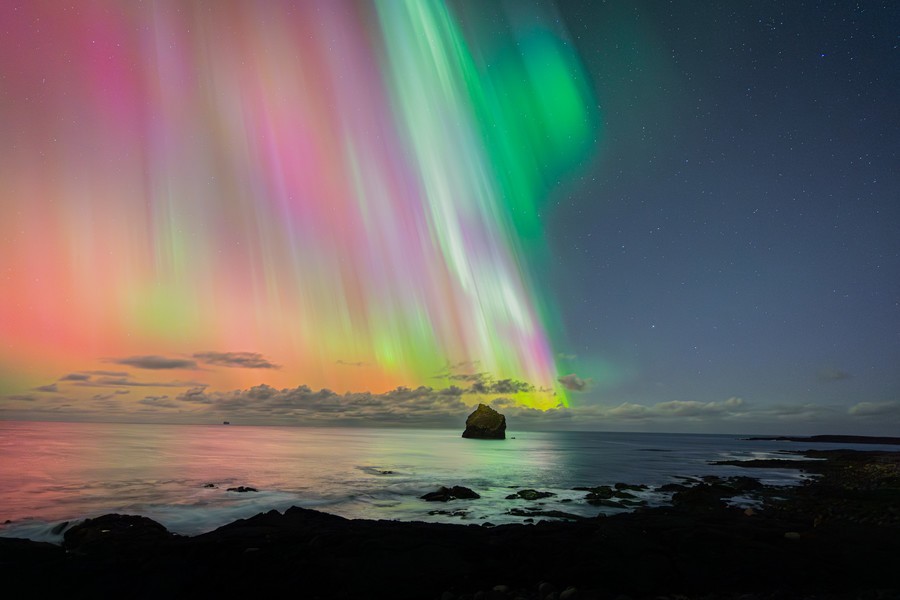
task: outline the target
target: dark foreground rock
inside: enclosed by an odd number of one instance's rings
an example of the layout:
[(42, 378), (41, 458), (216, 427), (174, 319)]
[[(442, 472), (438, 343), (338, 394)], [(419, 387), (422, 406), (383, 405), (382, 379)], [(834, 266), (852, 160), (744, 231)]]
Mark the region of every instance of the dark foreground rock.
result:
[[(757, 486), (750, 478), (713, 478), (685, 483), (686, 490), (706, 486), (694, 501), (687, 497), (677, 506), (639, 510), (614, 516), (524, 525), (484, 526), (353, 520), (299, 508), (264, 513), (195, 537), (176, 537), (148, 519), (111, 514), (70, 528), (63, 547), (0, 537), (0, 572), (9, 581), (27, 581), (43, 597), (54, 595), (67, 598), (121, 597), (140, 598), (178, 597), (295, 596), (306, 598), (415, 598), (447, 600), (478, 597), (540, 599), (545, 597), (612, 600), (623, 597), (639, 600), (663, 597), (684, 600), (887, 599), (900, 597), (900, 514), (900, 453), (841, 453), (814, 463), (818, 477), (792, 489)], [(728, 507), (721, 499), (739, 493), (759, 498), (759, 510)]]
[(506, 421), (505, 416), (485, 404), (479, 404), (475, 411), (470, 414), (466, 421), (466, 428), (462, 435), (463, 438), (484, 439), (505, 439)]
[(112, 514), (108, 514), (92, 519), (88, 519), (64, 532), (64, 546), (68, 552), (85, 555), (101, 555), (108, 552), (121, 553), (145, 552), (149, 549), (157, 549), (178, 537), (171, 533), (161, 524), (143, 516)]

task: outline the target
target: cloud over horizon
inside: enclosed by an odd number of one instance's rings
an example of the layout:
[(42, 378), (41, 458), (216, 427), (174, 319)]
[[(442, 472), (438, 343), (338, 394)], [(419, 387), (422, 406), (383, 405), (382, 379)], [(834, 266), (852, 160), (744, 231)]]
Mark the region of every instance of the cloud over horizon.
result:
[(253, 369), (280, 369), (281, 366), (270, 361), (261, 354), (253, 352), (216, 352), (208, 351), (193, 354), (193, 358), (206, 364), (210, 364), (218, 366)]
[(848, 409), (848, 414), (855, 417), (868, 418), (885, 418), (900, 419), (900, 401), (895, 401), (891, 402), (861, 402), (854, 405)]
[(461, 400), (464, 391), (454, 386), (439, 390), (424, 386), (416, 388), (399, 387), (381, 394), (366, 392), (348, 392), (341, 395), (326, 388), (314, 390), (304, 384), (293, 388), (277, 389), (264, 383), (247, 389), (220, 392), (193, 387), (175, 398), (186, 404), (200, 405), (220, 414), (239, 414), (265, 420), (295, 419), (299, 424), (394, 425), (443, 426), (455, 421), (470, 407)]
[(579, 377), (576, 374), (572, 373), (558, 377), (557, 381), (564, 386), (567, 390), (580, 392), (586, 390), (590, 382)]
[(136, 368), (152, 370), (187, 369), (196, 369), (197, 365), (196, 361), (182, 358), (171, 358), (155, 355), (140, 355), (114, 359), (110, 359), (109, 362), (131, 366)]
[[(650, 403), (635, 401), (605, 402), (583, 400), (569, 407), (559, 405), (543, 410), (523, 406), (513, 397), (517, 393), (534, 390), (533, 386), (513, 380), (493, 380), (482, 373), (455, 381), (474, 381), (470, 388), (453, 385), (443, 388), (402, 386), (380, 393), (368, 391), (338, 393), (327, 388), (314, 389), (307, 385), (281, 389), (265, 384), (227, 391), (212, 390), (206, 383), (195, 381), (137, 381), (129, 377), (89, 376), (86, 370), (62, 376), (60, 382), (32, 389), (53, 394), (22, 394), (3, 397), (10, 403), (0, 408), (6, 415), (18, 410), (31, 415), (75, 415), (82, 419), (103, 411), (114, 420), (141, 413), (161, 422), (217, 422), (223, 420), (248, 424), (273, 425), (424, 427), (457, 428), (478, 402), (485, 402), (505, 414), (513, 430), (573, 430), (703, 432), (712, 427), (737, 433), (774, 433), (803, 434), (829, 432), (840, 426), (842, 431), (853, 431), (873, 422), (900, 419), (900, 402), (860, 402), (848, 407), (815, 403), (755, 404), (736, 396), (714, 401), (678, 400)], [(117, 388), (80, 399), (67, 396), (61, 383), (69, 384), (69, 391), (80, 388)], [(174, 394), (157, 391), (128, 401), (129, 388), (184, 388)]]

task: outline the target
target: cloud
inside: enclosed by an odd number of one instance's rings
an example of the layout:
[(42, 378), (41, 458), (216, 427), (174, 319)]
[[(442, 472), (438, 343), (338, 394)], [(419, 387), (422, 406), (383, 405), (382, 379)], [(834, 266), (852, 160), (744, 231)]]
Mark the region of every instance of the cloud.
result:
[(91, 375), (87, 373), (70, 373), (60, 378), (59, 381), (86, 381), (90, 379)]
[(437, 379), (445, 379), (451, 381), (471, 382), (472, 384), (466, 391), (470, 393), (483, 394), (513, 395), (518, 393), (535, 391), (535, 386), (527, 382), (511, 379), (494, 380), (488, 372), (467, 372), (459, 373), (454, 371), (462, 367), (469, 368), (477, 364), (476, 362), (460, 363), (453, 365), (448, 365), (448, 370), (433, 377)]
[(697, 417), (715, 415), (738, 412), (743, 403), (743, 399), (733, 397), (721, 402), (673, 401), (664, 402), (655, 404), (653, 408), (657, 414), (675, 417)]
[(260, 369), (279, 369), (282, 367), (270, 361), (261, 354), (252, 352), (203, 352), (193, 354), (193, 358), (204, 363), (213, 365), (237, 368)]
[(437, 376), (441, 378), (457, 381), (481, 382), (489, 379), (488, 373), (484, 372), (479, 372), (475, 373), (448, 373)]
[(125, 377), (129, 376), (129, 372), (119, 371), (97, 370), (91, 370), (89, 371), (83, 371), (81, 372), (92, 375), (96, 375), (112, 377)]
[(399, 387), (381, 394), (366, 392), (351, 392), (339, 394), (327, 389), (314, 390), (304, 384), (294, 388), (279, 389), (263, 384), (248, 389), (225, 392), (211, 392), (197, 386), (177, 396), (176, 400), (185, 404), (206, 405), (206, 411), (227, 415), (233, 419), (236, 415), (258, 422), (270, 422), (325, 425), (394, 426), (402, 425), (451, 427), (459, 425), (472, 408), (461, 400), (465, 391), (455, 386), (437, 390), (424, 386), (416, 388)]
[(562, 384), (567, 389), (571, 391), (585, 391), (589, 385), (589, 381), (582, 379), (572, 372), (571, 374), (565, 375), (558, 378), (558, 382)]
[(177, 399), (182, 401), (205, 404), (211, 404), (212, 402), (211, 398), (205, 394), (206, 386), (196, 386), (177, 396)]
[(350, 362), (338, 359), (335, 363), (340, 365), (354, 367), (361, 367), (368, 366), (368, 363), (360, 361), (354, 362)]
[(861, 402), (854, 405), (848, 409), (848, 414), (855, 417), (866, 418), (900, 418), (900, 402), (895, 401), (893, 402)]
[(450, 371), (469, 370), (476, 369), (480, 368), (481, 364), (481, 360), (468, 360), (455, 363), (447, 362), (447, 369)]
[(117, 359), (112, 359), (111, 362), (131, 366), (136, 368), (152, 370), (187, 369), (197, 369), (197, 364), (194, 360), (178, 358), (170, 358), (154, 355), (144, 355), (142, 356), (134, 356)]
[(6, 399), (14, 401), (34, 402), (38, 400), (37, 396), (30, 394), (14, 394), (5, 396)]
[(475, 381), (468, 391), (472, 393), (485, 394), (514, 394), (524, 392), (530, 392), (535, 390), (534, 386), (526, 382), (509, 379), (504, 379), (495, 381), (486, 378)]
[(564, 360), (572, 361), (577, 359), (577, 354), (558, 353), (557, 356), (559, 359)]
[[(473, 409), (472, 401), (466, 399), (473, 391), (456, 386), (439, 389), (423, 386), (414, 388), (400, 387), (383, 393), (351, 392), (340, 394), (328, 389), (315, 390), (305, 385), (282, 389), (263, 384), (244, 389), (221, 392), (198, 385), (177, 395), (175, 400), (194, 415), (201, 414), (216, 415), (216, 419), (243, 420), (254, 423), (324, 425), (458, 427)], [(512, 379), (489, 383), (492, 389), (506, 388), (513, 391), (512, 395), (502, 395), (487, 402), (506, 415), (513, 428), (520, 429), (585, 429), (653, 425), (670, 428), (686, 426), (696, 427), (715, 421), (743, 419), (749, 412), (743, 400), (735, 397), (709, 402), (675, 400), (648, 405), (626, 402), (613, 407), (595, 404), (570, 407), (559, 405), (546, 411), (519, 405), (514, 394), (523, 389), (523, 384)]]
[(455, 363), (447, 362), (444, 371), (439, 373), (434, 376), (435, 379), (446, 379), (460, 381), (478, 381), (489, 378), (487, 372), (478, 372), (481, 366), (481, 362), (477, 359), (472, 361), (463, 361)]
[(753, 412), (756, 416), (785, 421), (796, 421), (800, 422), (818, 420), (830, 416), (834, 416), (837, 412), (834, 408), (812, 403), (806, 403), (802, 404), (777, 404), (758, 409)]
[[(73, 385), (84, 387), (188, 387), (201, 386), (205, 384), (194, 381), (183, 381), (179, 380), (167, 381), (151, 381), (147, 382), (134, 380), (127, 377), (101, 377), (101, 378), (77, 382)], [(121, 390), (116, 393), (129, 393), (125, 390)]]
[(626, 402), (608, 411), (608, 416), (615, 418), (631, 420), (634, 419), (644, 419), (655, 416), (651, 407), (639, 404)]
[(34, 390), (44, 392), (55, 393), (59, 392), (57, 383), (52, 383), (34, 388)]
[(140, 404), (157, 408), (179, 408), (179, 404), (174, 401), (167, 395), (163, 395), (159, 396), (146, 396), (137, 402)]
[(845, 371), (834, 368), (830, 368), (826, 369), (823, 369), (818, 372), (817, 377), (820, 381), (827, 382), (839, 381), (843, 380), (850, 379), (851, 375)]
[(648, 405), (626, 402), (612, 408), (595, 410), (595, 416), (608, 419), (641, 420), (674, 420), (697, 419), (716, 417), (733, 417), (741, 415), (745, 412), (743, 399), (732, 397), (722, 401), (701, 402), (697, 401), (669, 401)]

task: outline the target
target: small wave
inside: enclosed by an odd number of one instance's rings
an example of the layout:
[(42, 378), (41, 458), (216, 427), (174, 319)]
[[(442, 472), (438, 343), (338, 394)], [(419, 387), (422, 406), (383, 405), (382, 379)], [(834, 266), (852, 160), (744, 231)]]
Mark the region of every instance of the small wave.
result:
[(47, 542), (59, 545), (62, 543), (65, 532), (83, 521), (83, 519), (69, 521), (53, 522), (49, 522), (36, 519), (23, 519), (23, 520), (6, 524), (2, 528), (2, 537), (19, 538), (24, 538), (41, 542)]

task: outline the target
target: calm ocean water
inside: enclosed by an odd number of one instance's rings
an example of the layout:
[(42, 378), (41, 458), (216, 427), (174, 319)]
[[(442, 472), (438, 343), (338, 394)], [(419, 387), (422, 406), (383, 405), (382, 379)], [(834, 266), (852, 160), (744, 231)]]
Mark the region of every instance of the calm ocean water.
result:
[[(520, 522), (524, 518), (508, 514), (509, 508), (536, 506), (523, 500), (505, 500), (511, 489), (533, 488), (557, 493), (540, 507), (587, 515), (620, 510), (590, 506), (571, 488), (624, 482), (656, 485), (677, 480), (677, 476), (749, 474), (775, 484), (795, 484), (801, 476), (790, 470), (753, 470), (709, 465), (709, 460), (767, 458), (784, 449), (802, 449), (806, 446), (782, 442), (744, 441), (743, 436), (577, 432), (515, 432), (515, 439), (484, 441), (461, 439), (460, 431), (375, 429), (21, 422), (0, 422), (0, 524), (0, 535), (60, 541), (59, 523), (112, 512), (139, 514), (155, 519), (176, 533), (191, 535), (264, 511), (297, 505), (355, 518), (440, 521), (461, 523)], [(482, 495), (481, 500), (429, 503), (418, 498), (442, 485), (465, 485)], [(648, 491), (643, 496), (651, 505), (667, 502), (668, 495)], [(258, 493), (227, 492), (225, 488), (242, 485), (258, 488)], [(429, 515), (430, 510), (465, 510), (464, 515)]]

